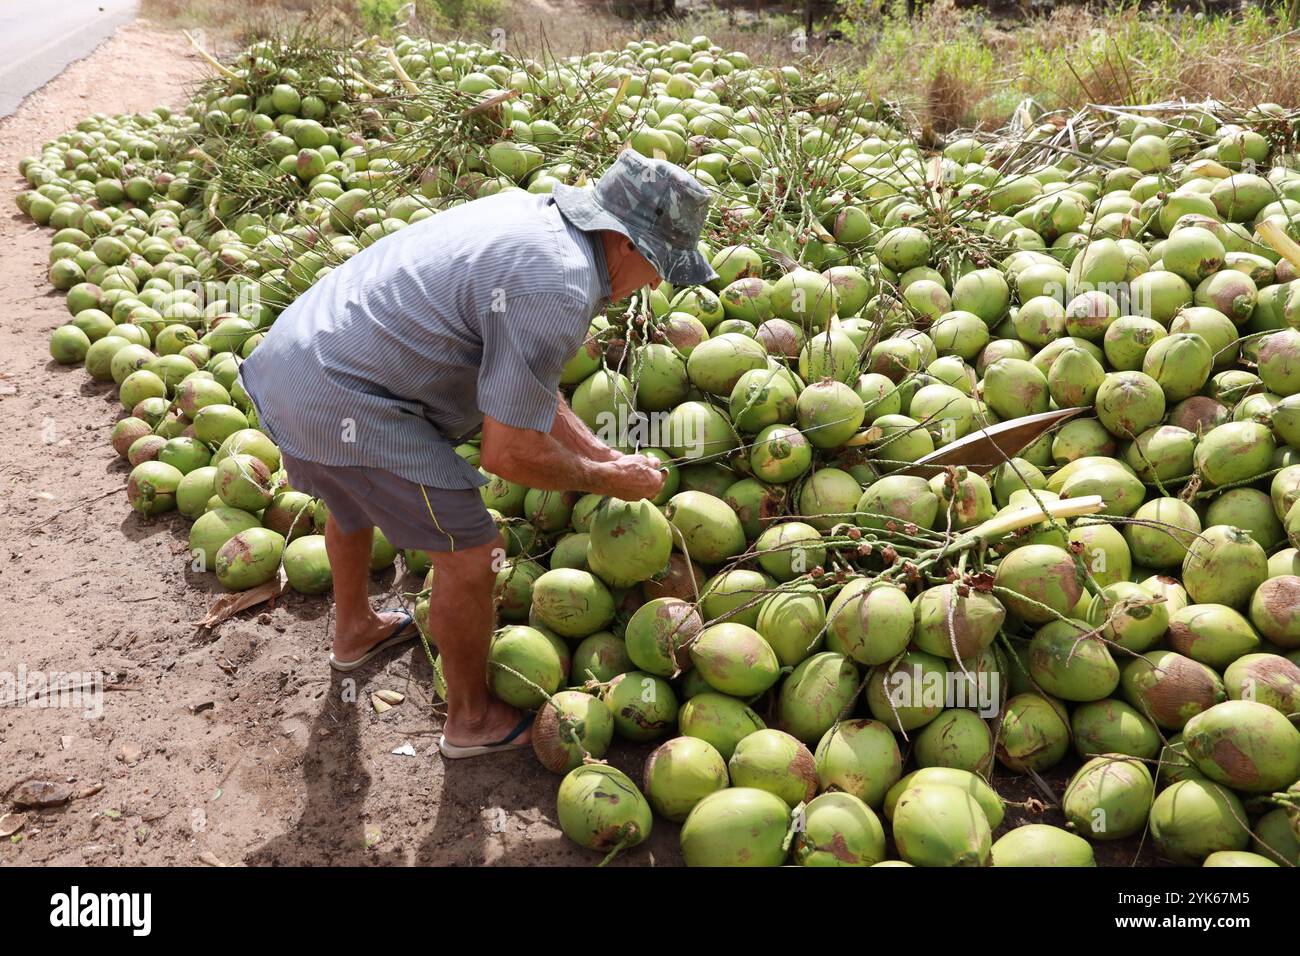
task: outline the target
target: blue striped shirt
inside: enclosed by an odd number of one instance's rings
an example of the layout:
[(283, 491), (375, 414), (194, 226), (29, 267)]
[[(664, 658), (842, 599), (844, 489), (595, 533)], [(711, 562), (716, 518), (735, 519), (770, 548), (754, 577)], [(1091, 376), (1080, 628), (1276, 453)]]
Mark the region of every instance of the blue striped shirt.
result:
[(583, 232), (566, 221), (549, 196), (511, 191), (453, 207), (379, 240), (327, 274), (288, 306), (241, 369), (241, 380), (258, 410), (262, 429), (290, 456), (325, 465), (378, 467), (434, 488), (467, 489), (486, 483), (480, 472), (454, 452), (455, 443), (475, 434), (487, 415), (511, 427), (548, 432), (556, 412), (559, 375), (585, 338), (591, 317), (607, 304), (611, 290), (600, 235)]

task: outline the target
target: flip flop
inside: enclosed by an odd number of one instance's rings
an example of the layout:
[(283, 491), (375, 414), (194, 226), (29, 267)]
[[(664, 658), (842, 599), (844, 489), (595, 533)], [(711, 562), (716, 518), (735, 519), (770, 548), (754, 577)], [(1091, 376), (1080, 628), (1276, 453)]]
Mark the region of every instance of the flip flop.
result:
[(403, 614), (403, 620), (398, 623), (388, 638), (382, 640), (356, 661), (339, 662), (331, 652), (328, 663), (334, 670), (346, 673), (361, 667), (385, 651), (413, 639), (418, 632), (412, 614), (400, 609), (391, 609)]
[(443, 734), (438, 737), (438, 748), (443, 757), (449, 759), (462, 759), (499, 752), (519, 749), (531, 746), (531, 741), (519, 741), (517, 738), (532, 725), (535, 715), (530, 713), (524, 716), (512, 731), (500, 741), (493, 744), (462, 747), (448, 742)]

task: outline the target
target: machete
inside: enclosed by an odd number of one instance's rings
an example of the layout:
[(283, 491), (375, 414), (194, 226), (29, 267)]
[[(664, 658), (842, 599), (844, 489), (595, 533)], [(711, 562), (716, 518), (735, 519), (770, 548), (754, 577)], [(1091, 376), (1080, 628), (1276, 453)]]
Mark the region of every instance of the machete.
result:
[(962, 466), (978, 474), (983, 474), (1015, 456), (1047, 431), (1089, 410), (1082, 407), (1050, 411), (1017, 418), (991, 426), (957, 440), (920, 459), (897, 474), (928, 478), (950, 466)]

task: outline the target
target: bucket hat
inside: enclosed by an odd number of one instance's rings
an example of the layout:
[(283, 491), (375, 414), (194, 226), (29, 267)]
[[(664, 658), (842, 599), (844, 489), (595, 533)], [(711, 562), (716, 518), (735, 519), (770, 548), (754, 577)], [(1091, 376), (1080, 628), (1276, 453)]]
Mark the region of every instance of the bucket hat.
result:
[(676, 286), (701, 284), (716, 277), (715, 271), (697, 248), (711, 197), (707, 188), (682, 168), (664, 160), (646, 158), (631, 148), (623, 150), (592, 188), (555, 185), (551, 194), (565, 218), (583, 231), (610, 230), (627, 237), (665, 280)]

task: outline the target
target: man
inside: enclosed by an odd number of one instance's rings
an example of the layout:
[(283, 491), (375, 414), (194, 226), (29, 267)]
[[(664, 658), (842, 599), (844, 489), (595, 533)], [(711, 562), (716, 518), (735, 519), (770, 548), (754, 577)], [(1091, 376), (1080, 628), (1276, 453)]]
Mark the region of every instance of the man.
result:
[(530, 720), (489, 694), (485, 675), (493, 621), (492, 590), (504, 544), (477, 491), (486, 479), (455, 452), (455, 445), (481, 429), (480, 465), (498, 476), (535, 489), (588, 491), (633, 500), (656, 495), (664, 479), (655, 462), (643, 456), (620, 454), (595, 438), (556, 391), (562, 369), (583, 342), (593, 315), (645, 285), (702, 283), (716, 275), (696, 248), (708, 205), (708, 190), (677, 166), (626, 149), (592, 189), (558, 186), (550, 196), (514, 191), (462, 204), (386, 237), (327, 274), (283, 312), (240, 373), (265, 430), (280, 447), (292, 487), (323, 499), (331, 514), (325, 530), (337, 611), (331, 666), (349, 671), (416, 634), (410, 615), (400, 611), (377, 613), (369, 606), (367, 586), (373, 526), (379, 526), (394, 547), (426, 550), (434, 569), (430, 627), (441, 656), (450, 699), (440, 750), (447, 757), (472, 756), (527, 744)]

